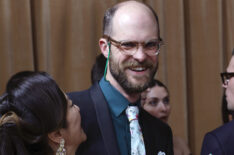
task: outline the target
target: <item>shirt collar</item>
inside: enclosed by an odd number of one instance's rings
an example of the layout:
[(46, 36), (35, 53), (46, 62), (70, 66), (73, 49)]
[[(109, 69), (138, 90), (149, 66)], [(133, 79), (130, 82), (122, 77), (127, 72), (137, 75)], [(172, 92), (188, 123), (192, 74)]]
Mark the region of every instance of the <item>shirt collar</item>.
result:
[(111, 110), (111, 111), (115, 116), (116, 117), (120, 116), (128, 106), (130, 104), (128, 100), (116, 89), (111, 85), (109, 81), (107, 81), (103, 78), (102, 78), (99, 83), (100, 86), (104, 95)]

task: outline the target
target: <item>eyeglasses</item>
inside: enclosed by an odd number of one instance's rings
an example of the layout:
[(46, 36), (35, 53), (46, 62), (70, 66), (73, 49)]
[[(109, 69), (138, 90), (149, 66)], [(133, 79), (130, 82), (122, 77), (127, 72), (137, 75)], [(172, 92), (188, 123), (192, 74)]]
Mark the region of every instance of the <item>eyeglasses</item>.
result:
[(234, 72), (222, 72), (224, 73), (220, 73), (222, 81), (224, 85), (228, 85), (229, 80), (233, 77), (234, 77)]
[(140, 47), (138, 46), (142, 46), (145, 53), (148, 55), (154, 56), (159, 54), (160, 50), (160, 46), (164, 45), (163, 44), (163, 41), (160, 39), (154, 39), (147, 42), (143, 42), (129, 41), (117, 41), (111, 38), (110, 36), (104, 35), (103, 37), (105, 38), (115, 46), (123, 52), (123, 54), (128, 55), (134, 55), (137, 50)]

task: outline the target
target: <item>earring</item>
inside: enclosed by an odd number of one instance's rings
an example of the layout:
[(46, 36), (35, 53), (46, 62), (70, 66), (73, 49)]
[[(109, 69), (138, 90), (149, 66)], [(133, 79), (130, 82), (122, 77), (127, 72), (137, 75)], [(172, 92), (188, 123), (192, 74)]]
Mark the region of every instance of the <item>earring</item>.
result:
[(60, 145), (58, 149), (57, 150), (56, 155), (66, 155), (66, 149), (64, 148), (65, 140), (62, 138), (60, 142)]

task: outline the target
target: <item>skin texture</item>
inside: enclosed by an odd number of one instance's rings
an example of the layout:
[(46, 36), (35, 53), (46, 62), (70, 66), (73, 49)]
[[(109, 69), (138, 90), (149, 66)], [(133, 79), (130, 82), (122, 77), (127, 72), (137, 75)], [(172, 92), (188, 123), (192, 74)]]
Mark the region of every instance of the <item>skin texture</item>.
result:
[(67, 154), (75, 154), (75, 152), (77, 148), (81, 143), (87, 139), (86, 135), (83, 130), (81, 126), (81, 121), (80, 110), (78, 106), (73, 104), (71, 100), (67, 98), (68, 102), (67, 107), (67, 128), (63, 129), (61, 129), (61, 134), (65, 141), (65, 147), (67, 151)]
[[(126, 55), (122, 53), (120, 49), (113, 45), (111, 45), (111, 51), (109, 65), (107, 72), (107, 79), (122, 95), (130, 101), (128, 102), (134, 102), (138, 100), (140, 96), (140, 93), (146, 89), (153, 78), (155, 73), (157, 69), (158, 60), (158, 56), (150, 56), (144, 53), (143, 48), (140, 46), (134, 55)], [(151, 11), (145, 6), (139, 3), (133, 1), (129, 1), (122, 4), (118, 10), (117, 10), (112, 22), (112, 31), (110, 35), (112, 38), (118, 41), (129, 41), (146, 42), (153, 39), (158, 39), (158, 29), (156, 21)], [(107, 41), (104, 37), (99, 40), (99, 45), (101, 49), (104, 56), (107, 57), (109, 52), (108, 47)]]
[(169, 97), (168, 93), (164, 87), (155, 86), (153, 87), (148, 89), (148, 93), (146, 93), (146, 97), (145, 102), (142, 107), (152, 115), (158, 118), (166, 123), (167, 123), (168, 119), (169, 116), (171, 111), (171, 107), (169, 103)]
[[(234, 78), (230, 78), (227, 85), (223, 85), (224, 88), (226, 88), (225, 95), (226, 95), (227, 105), (228, 110), (234, 110)], [(234, 72), (234, 56), (232, 56), (228, 66), (227, 68), (227, 72)]]

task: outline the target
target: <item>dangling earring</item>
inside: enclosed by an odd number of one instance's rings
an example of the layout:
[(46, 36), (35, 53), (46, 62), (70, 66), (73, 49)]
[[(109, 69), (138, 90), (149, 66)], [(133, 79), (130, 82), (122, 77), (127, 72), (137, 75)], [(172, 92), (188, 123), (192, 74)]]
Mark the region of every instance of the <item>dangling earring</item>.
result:
[(60, 145), (58, 149), (57, 150), (56, 155), (66, 155), (66, 149), (64, 148), (65, 140), (62, 138), (60, 142)]

